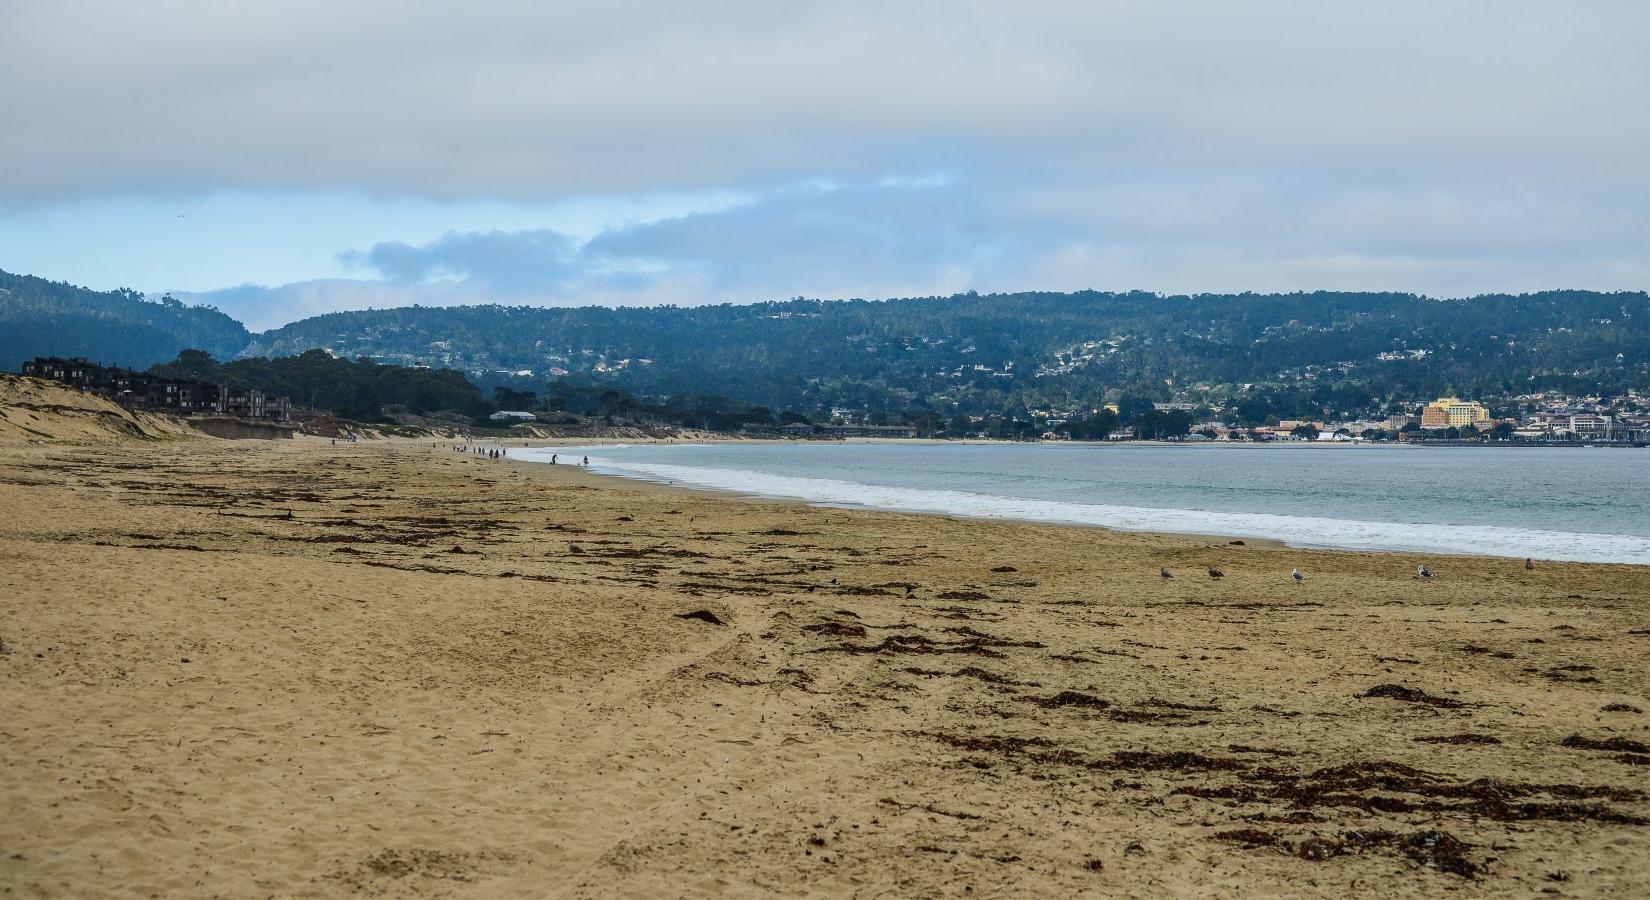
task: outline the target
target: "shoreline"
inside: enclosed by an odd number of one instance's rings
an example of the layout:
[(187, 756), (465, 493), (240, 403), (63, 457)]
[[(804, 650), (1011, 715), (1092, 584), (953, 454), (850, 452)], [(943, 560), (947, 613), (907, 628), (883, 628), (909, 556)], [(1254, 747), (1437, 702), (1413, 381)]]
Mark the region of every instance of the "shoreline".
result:
[[(1099, 530), (1123, 534), (1146, 534), (1167, 537), (1187, 537), (1206, 541), (1245, 542), (1306, 550), (1395, 554), (1439, 558), (1464, 558), (1518, 561), (1528, 556), (1544, 563), (1585, 562), (1590, 564), (1650, 567), (1650, 563), (1627, 560), (1576, 560), (1542, 555), (1541, 551), (1512, 553), (1481, 552), (1459, 549), (1365, 546), (1313, 542), (1242, 531), (1229, 532), (1118, 527), (1114, 525), (1068, 519), (977, 513), (895, 505), (882, 506), (848, 500), (812, 499), (777, 493), (666, 480), (645, 474), (629, 474), (622, 471), (588, 472), (594, 476), (742, 501), (792, 503), (814, 508), (947, 517), (965, 521), (1006, 522)], [(1449, 528), (1471, 529), (1483, 526), (1350, 520), (1323, 517), (1328, 522), (1391, 528)], [(1226, 512), (1170, 508), (1148, 508), (1160, 514), (1233, 515)], [(508, 461), (547, 465), (547, 461), (512, 456)], [(983, 499), (1015, 502), (1024, 499), (982, 494)], [(1629, 538), (1636, 536), (1599, 533), (1599, 539)], [(567, 446), (597, 448), (604, 444), (582, 443)], [(888, 488), (893, 486), (864, 483), (865, 487)], [(632, 445), (636, 442), (616, 442), (612, 445)], [(1580, 532), (1552, 532), (1582, 536)], [(1275, 514), (1245, 514), (1268, 516)]]
[[(591, 446), (621, 444), (663, 444), (842, 445), (877, 445), (1064, 446), (1125, 448), (1132, 446), (1159, 447), (1247, 449), (1346, 449), (1393, 448), (1418, 449), (1587, 449), (1642, 450), (1650, 447), (1623, 442), (1609, 443), (1502, 441), (1470, 442), (1448, 441), (1407, 442), (1401, 441), (1214, 441), (1120, 440), (1116, 441), (1040, 440), (1019, 441), (978, 438), (884, 438), (862, 437), (831, 439), (751, 438), (734, 435), (686, 438), (535, 438), (488, 436), (476, 438), (473, 443), (533, 446)], [(378, 440), (419, 442), (419, 438), (382, 437)]]

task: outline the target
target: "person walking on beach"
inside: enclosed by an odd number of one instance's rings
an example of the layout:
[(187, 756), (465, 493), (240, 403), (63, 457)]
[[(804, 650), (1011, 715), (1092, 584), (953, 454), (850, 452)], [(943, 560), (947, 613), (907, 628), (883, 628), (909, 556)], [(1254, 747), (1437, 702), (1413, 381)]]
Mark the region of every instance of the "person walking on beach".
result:
[(550, 462), (553, 465), (557, 464), (558, 454), (553, 454)]
[(582, 461), (583, 466), (588, 467), (589, 463), (589, 459), (588, 456), (584, 456)]

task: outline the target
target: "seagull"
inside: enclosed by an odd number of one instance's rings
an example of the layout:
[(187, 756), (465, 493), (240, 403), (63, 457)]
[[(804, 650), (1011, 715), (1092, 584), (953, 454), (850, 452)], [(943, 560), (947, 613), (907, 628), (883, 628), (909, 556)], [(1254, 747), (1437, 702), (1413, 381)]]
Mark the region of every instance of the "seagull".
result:
[(1524, 562), (1524, 568), (1527, 570), (1534, 570), (1533, 558), (1527, 557)]
[(1418, 567), (1417, 573), (1417, 577), (1424, 580), (1430, 580), (1433, 576), (1429, 569), (1423, 564)]
[(1160, 567), (1160, 577), (1163, 579), (1170, 579), (1173, 577), (1169, 570), (1165, 567)]
[(1208, 576), (1214, 579), (1218, 579), (1224, 577), (1224, 572), (1218, 568), (1213, 566), (1208, 566)]
[(1298, 568), (1293, 568), (1291, 574), (1291, 576), (1294, 581), (1298, 583), (1304, 582), (1305, 577)]

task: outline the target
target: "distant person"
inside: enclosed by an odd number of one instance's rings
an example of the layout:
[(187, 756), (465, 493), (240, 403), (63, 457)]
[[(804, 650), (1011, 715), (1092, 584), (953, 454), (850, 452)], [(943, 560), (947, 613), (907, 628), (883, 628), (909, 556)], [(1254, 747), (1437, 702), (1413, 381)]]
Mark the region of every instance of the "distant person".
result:
[(553, 454), (550, 462), (553, 465), (557, 464), (558, 454)]
[(589, 463), (589, 459), (587, 455), (583, 457), (582, 466), (588, 467)]

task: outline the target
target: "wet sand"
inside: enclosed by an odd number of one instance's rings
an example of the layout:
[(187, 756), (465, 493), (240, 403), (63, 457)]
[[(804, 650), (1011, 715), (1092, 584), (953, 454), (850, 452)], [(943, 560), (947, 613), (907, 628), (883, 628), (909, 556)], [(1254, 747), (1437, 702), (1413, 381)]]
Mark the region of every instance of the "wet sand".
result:
[(732, 500), (410, 444), (192, 441), (0, 447), (0, 892), (7, 896), (1175, 896), (1644, 895), (1650, 892), (1650, 670), (1650, 570), (1635, 567), (1303, 550), (1261, 544)]

